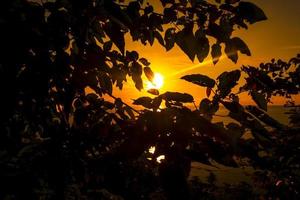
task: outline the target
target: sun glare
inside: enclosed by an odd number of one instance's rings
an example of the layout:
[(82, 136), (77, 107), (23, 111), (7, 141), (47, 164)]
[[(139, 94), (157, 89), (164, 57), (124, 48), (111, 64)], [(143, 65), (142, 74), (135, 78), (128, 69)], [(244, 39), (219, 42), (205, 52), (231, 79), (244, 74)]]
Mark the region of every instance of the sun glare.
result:
[(159, 73), (154, 73), (154, 77), (151, 83), (149, 80), (147, 83), (147, 87), (145, 88), (150, 89), (159, 89), (163, 86), (164, 82), (164, 77)]

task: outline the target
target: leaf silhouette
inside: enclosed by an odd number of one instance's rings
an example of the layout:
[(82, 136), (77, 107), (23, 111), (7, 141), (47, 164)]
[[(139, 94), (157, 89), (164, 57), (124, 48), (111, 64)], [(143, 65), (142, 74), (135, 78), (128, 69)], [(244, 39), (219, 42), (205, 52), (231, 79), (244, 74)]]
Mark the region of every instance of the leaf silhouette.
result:
[(260, 108), (266, 111), (267, 109), (267, 101), (265, 95), (261, 93), (258, 93), (257, 91), (253, 91), (250, 93), (252, 98)]
[(151, 64), (148, 60), (144, 58), (140, 58), (139, 61), (145, 66), (149, 66)]
[(232, 60), (235, 63), (237, 63), (238, 59), (238, 50), (235, 44), (230, 40), (225, 43), (226, 44), (225, 47), (225, 52), (228, 58)]
[(112, 41), (109, 41), (105, 42), (103, 46), (103, 50), (107, 52), (111, 50), (113, 44)]
[(152, 82), (154, 77), (154, 74), (150, 67), (144, 67), (144, 73), (149, 81)]
[(159, 91), (156, 89), (150, 89), (146, 91), (149, 93), (155, 95), (159, 95)]
[(196, 55), (195, 46), (197, 42), (193, 33), (192, 29), (190, 28), (184, 28), (184, 29), (176, 34), (176, 43), (185, 54), (189, 57), (191, 61), (194, 61)]
[(146, 108), (147, 108), (151, 109), (152, 107), (152, 99), (149, 97), (141, 97), (139, 98), (135, 100), (134, 100), (133, 104), (136, 105), (141, 105), (145, 107)]
[(142, 72), (143, 70), (141, 65), (137, 62), (133, 62), (132, 65), (132, 80), (134, 81), (135, 85), (135, 87), (139, 90), (143, 89), (143, 82), (141, 78)]
[(221, 58), (222, 53), (221, 51), (221, 47), (219, 43), (217, 43), (213, 45), (212, 48), (211, 55), (213, 59), (213, 63), (216, 64), (217, 64), (217, 61), (218, 63), (220, 56)]
[(246, 54), (247, 56), (251, 56), (251, 53), (247, 45), (244, 41), (237, 37), (235, 37), (231, 39), (231, 43), (235, 46), (235, 48), (241, 52), (242, 54)]
[(124, 34), (121, 27), (116, 23), (112, 22), (113, 23), (107, 24), (104, 28), (104, 29), (106, 33), (114, 44), (116, 45), (122, 54), (124, 54), (125, 47), (125, 43)]
[(102, 72), (98, 77), (100, 84), (101, 88), (105, 89), (104, 90), (110, 94), (112, 94), (112, 84), (111, 79), (106, 73)]
[(165, 46), (165, 43), (163, 38), (159, 32), (158, 31), (154, 31), (154, 36), (162, 46)]
[(194, 44), (195, 46), (195, 52), (199, 61), (199, 62), (203, 62), (206, 57), (208, 56), (210, 47), (209, 42), (209, 41), (203, 32), (199, 29), (195, 34), (196, 44)]
[(208, 99), (206, 98), (204, 98), (200, 103), (199, 108), (200, 112), (206, 114), (212, 114), (218, 111), (219, 107), (218, 103), (214, 103)]
[(174, 47), (175, 41), (175, 36), (176, 36), (175, 32), (175, 28), (170, 28), (166, 30), (164, 39), (165, 41), (165, 47), (167, 51), (168, 51)]
[(217, 39), (217, 42), (225, 42), (230, 38), (230, 34), (221, 26), (215, 23), (210, 23), (208, 27), (207, 34)]
[(210, 97), (212, 90), (211, 88), (207, 87), (206, 92), (207, 97)]
[(223, 98), (227, 96), (231, 91), (232, 88), (237, 85), (237, 83), (240, 78), (241, 74), (240, 70), (235, 70), (233, 71), (228, 72), (224, 72), (219, 76), (217, 78), (218, 82), (219, 80), (218, 88), (219, 94), (221, 98)]
[(262, 9), (261, 9), (254, 4), (250, 2), (240, 2), (237, 8), (237, 12), (238, 16), (242, 17), (243, 18), (251, 24), (261, 21), (266, 20), (267, 18), (265, 14)]
[(155, 97), (152, 101), (152, 105), (153, 109), (158, 109), (160, 106), (162, 102), (162, 97), (160, 96)]
[(189, 82), (191, 82), (200, 86), (212, 88), (215, 86), (215, 81), (207, 76), (205, 75), (197, 74), (193, 74), (191, 75), (187, 75), (180, 78)]
[(164, 100), (169, 101), (175, 101), (185, 103), (190, 103), (194, 101), (193, 97), (189, 94), (185, 93), (173, 92), (167, 92), (161, 95)]

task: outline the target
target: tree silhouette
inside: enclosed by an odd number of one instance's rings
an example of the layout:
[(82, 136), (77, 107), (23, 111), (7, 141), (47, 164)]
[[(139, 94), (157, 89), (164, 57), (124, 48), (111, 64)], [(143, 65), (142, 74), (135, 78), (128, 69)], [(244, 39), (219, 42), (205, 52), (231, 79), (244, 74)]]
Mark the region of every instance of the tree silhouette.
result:
[[(1, 2), (0, 10), (1, 40), (0, 55), (1, 105), (0, 165), (1, 187), (0, 198), (17, 199), (154, 199), (162, 198), (173, 199), (187, 199), (198, 198), (191, 193), (187, 178), (193, 161), (209, 164), (214, 160), (225, 165), (237, 167), (242, 165), (236, 158), (248, 158), (251, 165), (270, 171), (268, 190), (270, 195), (280, 196), (289, 194), (290, 199), (299, 197), (297, 191), (299, 171), (299, 150), (297, 142), (299, 133), (297, 111), (293, 115), (294, 128), (286, 127), (270, 117), (264, 111), (271, 96), (278, 94), (288, 96), (299, 93), (299, 56), (294, 58), (288, 63), (281, 61), (263, 64), (258, 68), (246, 66), (239, 70), (223, 73), (215, 80), (200, 74), (188, 75), (181, 78), (207, 89), (207, 98), (203, 99), (196, 110), (191, 110), (184, 105), (195, 101), (188, 93), (167, 92), (163, 94), (153, 90), (155, 98), (141, 97), (135, 100), (132, 104), (143, 105), (144, 110), (136, 110), (113, 95), (113, 85), (121, 89), (128, 78), (132, 79), (138, 91), (143, 89), (142, 73), (152, 82), (153, 74), (148, 59), (140, 57), (138, 51), (127, 51), (124, 37), (126, 33), (130, 34), (133, 41), (152, 45), (156, 39), (168, 51), (176, 45), (193, 61), (197, 58), (201, 63), (210, 53), (216, 65), (223, 51), (234, 63), (238, 61), (238, 52), (251, 56), (250, 50), (240, 38), (231, 36), (236, 27), (246, 29), (249, 25), (266, 19), (264, 12), (253, 3), (236, 0), (221, 1), (185, 0), (160, 0), (164, 11), (158, 14), (153, 6), (140, 0), (131, 1), (93, 0), (64, 0), (48, 1), (6, 0)], [(248, 75), (247, 84), (241, 88), (239, 92), (249, 92), (259, 107), (244, 107), (238, 103), (238, 94), (232, 93), (232, 88), (238, 84), (242, 71)], [(221, 103), (230, 111), (229, 116), (240, 123), (214, 124), (211, 119), (218, 110)], [(249, 129), (255, 139), (245, 140), (241, 136)], [(104, 94), (111, 96), (115, 102), (102, 98)], [(90, 94), (84, 93), (87, 86), (94, 91)], [(151, 147), (156, 147), (152, 154), (147, 150)], [(163, 101), (166, 106), (163, 110), (159, 108)], [(271, 132), (264, 124), (266, 124), (274, 128)], [(269, 156), (259, 156), (262, 151)], [(272, 183), (274, 176), (277, 182)], [(278, 189), (276, 185), (284, 185)], [(212, 44), (210, 39), (216, 42)]]

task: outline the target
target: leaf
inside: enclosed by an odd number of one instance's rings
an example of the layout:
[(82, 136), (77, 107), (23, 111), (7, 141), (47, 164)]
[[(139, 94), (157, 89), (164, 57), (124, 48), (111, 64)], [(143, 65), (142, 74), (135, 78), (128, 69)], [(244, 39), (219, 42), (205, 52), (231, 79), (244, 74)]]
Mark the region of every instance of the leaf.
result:
[(133, 78), (134, 83), (135, 81), (135, 86), (139, 91), (143, 89), (143, 79), (142, 81), (141, 77), (135, 77), (137, 78)]
[(207, 97), (209, 98), (211, 94), (212, 88), (207, 87), (206, 92)]
[(189, 57), (191, 61), (194, 61), (196, 54), (195, 46), (197, 42), (195, 37), (194, 36), (193, 32), (191, 28), (184, 28), (183, 30), (178, 32), (176, 35), (176, 43), (185, 54)]
[(152, 99), (149, 97), (141, 97), (139, 98), (135, 100), (134, 100), (133, 104), (136, 105), (141, 105), (145, 107), (146, 108), (152, 109), (150, 108), (154, 107), (152, 105)]
[(241, 0), (226, 0), (225, 2), (228, 4), (234, 4), (240, 1)]
[(162, 101), (162, 97), (160, 96), (156, 97), (152, 100), (152, 105), (153, 109), (158, 109), (160, 106)]
[(237, 102), (233, 102), (221, 101), (221, 102), (225, 107), (227, 109), (232, 113), (239, 114), (243, 112), (244, 112), (244, 110), (243, 106), (242, 106)]
[(115, 108), (115, 105), (112, 103), (108, 101), (103, 101), (102, 103), (105, 108), (107, 109), (111, 109)]
[(165, 41), (165, 47), (167, 51), (168, 51), (174, 47), (175, 41), (175, 28), (170, 28), (166, 30), (164, 39)]
[(126, 105), (124, 109), (125, 111), (129, 116), (132, 120), (135, 120), (135, 116), (131, 108), (127, 106)]
[(120, 29), (122, 29), (118, 24), (114, 22), (110, 22), (105, 25), (104, 29), (106, 33), (111, 40), (118, 48), (122, 54), (124, 54), (125, 46), (124, 32)]
[(155, 13), (153, 13), (149, 16), (149, 20), (150, 26), (152, 26), (154, 28), (158, 29), (159, 31), (163, 32), (163, 26), (162, 28), (163, 21), (162, 17)]
[(206, 114), (212, 114), (218, 111), (219, 107), (218, 103), (214, 103), (208, 99), (206, 98), (204, 98), (200, 103), (199, 108), (200, 112)]
[(161, 35), (158, 31), (154, 31), (154, 36), (162, 46), (165, 46), (163, 37)]
[(224, 28), (219, 25), (215, 23), (210, 23), (208, 27), (207, 34), (217, 39), (218, 42), (226, 42), (230, 37), (230, 33), (226, 32), (224, 29)]
[(152, 30), (148, 30), (146, 35), (150, 45), (152, 46), (154, 43), (154, 32)]
[(135, 85), (135, 87), (139, 90), (143, 89), (143, 82), (141, 78), (142, 72), (143, 70), (141, 65), (137, 62), (133, 62), (132, 65), (132, 71), (131, 69), (132, 75), (132, 80), (134, 81)]
[[(130, 18), (122, 8), (114, 2), (112, 1), (103, 1), (103, 6), (105, 10), (108, 14), (110, 18), (114, 18), (115, 19), (120, 20), (120, 22), (128, 27), (132, 26), (132, 20)], [(80, 9), (82, 9), (81, 7)]]
[(90, 104), (94, 104), (97, 103), (98, 99), (99, 101), (98, 95), (94, 94), (96, 93), (92, 93), (87, 95), (86, 94), (86, 99)]
[(244, 41), (237, 37), (235, 37), (231, 39), (231, 43), (235, 46), (235, 48), (241, 52), (242, 54), (246, 54), (247, 56), (251, 56), (251, 53), (247, 45)]
[(145, 7), (144, 12), (145, 15), (147, 15), (153, 12), (154, 9), (153, 6), (149, 5), (150, 6)]
[(149, 93), (155, 95), (159, 95), (159, 91), (156, 89), (150, 89), (146, 91)]
[(235, 63), (237, 63), (238, 59), (238, 50), (234, 43), (230, 40), (226, 42), (225, 45), (225, 52), (228, 58), (232, 60)]
[(177, 14), (175, 10), (173, 10), (175, 9), (171, 7), (169, 8), (164, 8), (163, 15), (163, 19), (164, 23), (166, 23), (175, 22), (177, 19)]
[(240, 78), (241, 74), (240, 70), (236, 70), (228, 72), (227, 71), (222, 73), (221, 75), (217, 77), (217, 79), (219, 82), (218, 87), (218, 91), (221, 98), (223, 98), (227, 96), (231, 91), (232, 88), (237, 85), (237, 83)]
[(203, 2), (201, 1), (203, 0), (191, 0), (190, 2), (192, 6), (193, 7)]
[(140, 58), (139, 61), (145, 66), (149, 66), (151, 64), (148, 60), (144, 58)]
[(128, 5), (126, 11), (128, 15), (131, 19), (133, 21), (134, 21), (140, 17), (140, 15), (139, 11), (141, 7), (139, 3), (140, 2), (135, 1), (131, 1)]
[(126, 59), (128, 59), (130, 61), (137, 61), (139, 59), (139, 55), (138, 52), (134, 51), (126, 51)]
[(234, 37), (226, 42), (225, 52), (228, 58), (229, 58), (235, 63), (237, 62), (238, 58), (238, 51), (239, 51), (243, 54), (245, 54), (249, 56), (251, 56), (251, 53), (247, 45), (244, 41), (237, 37)]
[(208, 56), (210, 47), (209, 45), (209, 41), (203, 32), (199, 29), (195, 34), (196, 43), (195, 50), (197, 57), (199, 61), (199, 62), (203, 62), (206, 57)]
[(221, 45), (218, 43), (217, 43), (213, 45), (212, 48), (211, 55), (213, 59), (213, 63), (216, 64), (217, 64), (217, 63), (219, 60), (222, 54), (221, 49)]
[(152, 82), (154, 77), (154, 74), (150, 67), (144, 67), (144, 73), (149, 81)]
[(264, 110), (267, 111), (267, 99), (266, 99), (264, 94), (260, 93), (259, 93), (256, 91), (252, 91), (251, 94), (252, 98), (259, 107)]
[(100, 84), (101, 88), (105, 90), (107, 93), (112, 94), (112, 84), (111, 79), (106, 73), (102, 72), (103, 73), (100, 73), (98, 77)]
[(113, 45), (112, 41), (109, 41), (105, 42), (103, 46), (103, 50), (106, 52), (110, 51), (112, 47), (112, 43)]
[(240, 2), (238, 6), (237, 7), (237, 15), (246, 20), (251, 24), (261, 21), (266, 20), (267, 18), (265, 14), (262, 9), (257, 6), (254, 4), (250, 2)]
[(174, 4), (175, 2), (175, 0), (160, 0), (160, 1), (162, 4), (164, 8), (166, 5), (167, 4)]
[(215, 86), (215, 81), (207, 76), (205, 75), (197, 74), (193, 74), (191, 75), (187, 75), (180, 78), (182, 79), (200, 86), (212, 88)]
[(126, 81), (127, 71), (125, 68), (126, 67), (122, 64), (121, 64), (117, 66), (116, 65), (111, 68), (111, 75), (113, 83), (117, 82), (116, 85), (120, 89), (122, 89), (123, 85), (123, 81)]
[(284, 129), (284, 125), (283, 125), (279, 122), (273, 118), (271, 117), (265, 112), (260, 109), (256, 106), (247, 106), (246, 108), (248, 112), (249, 112), (261, 121), (265, 123), (266, 124), (281, 130)]
[(169, 101), (175, 101), (185, 103), (190, 103), (194, 101), (193, 97), (189, 94), (185, 93), (173, 92), (167, 92), (161, 95), (164, 100)]

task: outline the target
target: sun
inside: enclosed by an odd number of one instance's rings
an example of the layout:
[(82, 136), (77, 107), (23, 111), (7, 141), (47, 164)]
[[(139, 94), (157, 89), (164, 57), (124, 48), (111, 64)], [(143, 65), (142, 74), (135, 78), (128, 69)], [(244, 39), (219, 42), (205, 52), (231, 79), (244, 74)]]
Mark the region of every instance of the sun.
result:
[(154, 76), (152, 82), (148, 81), (147, 80), (147, 84), (146, 88), (147, 90), (150, 89), (159, 89), (163, 86), (164, 82), (164, 77), (159, 73), (154, 73)]

